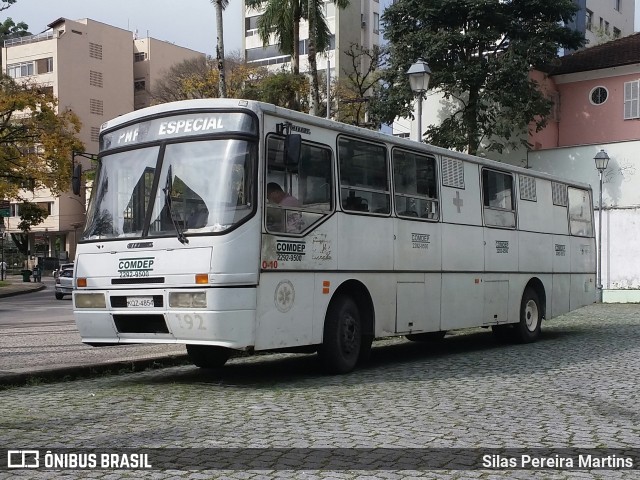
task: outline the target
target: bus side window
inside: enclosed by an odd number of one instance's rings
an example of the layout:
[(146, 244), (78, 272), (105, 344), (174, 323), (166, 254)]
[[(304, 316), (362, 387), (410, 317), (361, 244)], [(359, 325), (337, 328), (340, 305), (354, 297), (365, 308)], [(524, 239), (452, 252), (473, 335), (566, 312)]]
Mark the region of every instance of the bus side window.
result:
[[(333, 193), (332, 152), (328, 147), (321, 145), (304, 142), (301, 147), (300, 162), (296, 165), (285, 165), (283, 159), (284, 142), (281, 136), (269, 135), (266, 142), (267, 158), (267, 168), (265, 180), (264, 191), (266, 205), (265, 212), (266, 216), (265, 223), (268, 231), (276, 233), (289, 233), (298, 234), (302, 233), (329, 213), (333, 207), (332, 191)], [(275, 188), (269, 183), (275, 183), (281, 188), (287, 200), (276, 204), (268, 198), (269, 190)]]
[(437, 220), (439, 216), (439, 202), (437, 196), (436, 165), (434, 157), (419, 154), (394, 148), (393, 153), (393, 162), (395, 197), (395, 205), (398, 216), (410, 218), (417, 218)]
[(513, 188), (513, 177), (511, 174), (487, 169), (482, 169), (482, 183), (484, 214), (484, 218), (486, 226), (491, 226), (513, 228), (516, 226)]
[(350, 138), (340, 137), (338, 141), (340, 180), (341, 207), (346, 211), (363, 212), (386, 214), (390, 214), (390, 191), (388, 178), (387, 157), (386, 146), (367, 142)]

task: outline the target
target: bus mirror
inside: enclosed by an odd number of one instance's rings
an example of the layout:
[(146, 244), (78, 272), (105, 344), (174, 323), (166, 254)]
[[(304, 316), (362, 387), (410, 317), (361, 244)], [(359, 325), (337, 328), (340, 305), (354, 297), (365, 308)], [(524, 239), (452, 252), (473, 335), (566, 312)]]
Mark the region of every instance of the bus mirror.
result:
[(297, 165), (299, 162), (301, 146), (301, 134), (290, 134), (285, 136), (284, 145), (284, 161), (285, 165)]
[(78, 164), (74, 166), (72, 178), (72, 190), (75, 195), (80, 195), (81, 185), (82, 165)]

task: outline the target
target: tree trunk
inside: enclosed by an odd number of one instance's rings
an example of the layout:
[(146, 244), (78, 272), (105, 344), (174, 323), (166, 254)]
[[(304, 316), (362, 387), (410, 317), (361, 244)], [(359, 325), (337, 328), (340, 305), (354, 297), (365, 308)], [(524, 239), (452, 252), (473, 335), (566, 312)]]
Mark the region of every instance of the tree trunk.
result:
[(467, 135), (468, 153), (472, 155), (476, 155), (479, 145), (479, 135), (477, 122), (478, 116), (479, 88), (472, 88), (469, 93), (469, 102), (465, 113), (466, 135)]
[(311, 74), (311, 91), (310, 114), (316, 115), (319, 108), (319, 87), (317, 67), (316, 56), (316, 25), (317, 21), (315, 17), (316, 9), (316, 0), (308, 0), (308, 15), (309, 31), (308, 52), (308, 56)]
[(292, 65), (292, 71), (294, 75), (299, 74), (299, 43), (300, 11), (300, 7), (301, 7), (299, 2), (295, 2), (295, 10), (293, 15), (295, 20), (293, 26), (293, 34), (292, 57), (291, 61)]
[(217, 65), (219, 76), (219, 98), (226, 98), (227, 94), (226, 89), (226, 84), (224, 58), (225, 54), (224, 50), (223, 29), (223, 7), (222, 0), (215, 0), (216, 15), (217, 39), (216, 51)]

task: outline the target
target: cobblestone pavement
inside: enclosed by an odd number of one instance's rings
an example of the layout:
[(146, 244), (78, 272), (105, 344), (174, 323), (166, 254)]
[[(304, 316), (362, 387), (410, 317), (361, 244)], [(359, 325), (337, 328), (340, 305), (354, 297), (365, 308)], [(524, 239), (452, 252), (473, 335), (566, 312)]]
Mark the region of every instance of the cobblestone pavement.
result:
[[(0, 391), (0, 446), (7, 448), (101, 448), (209, 448), (196, 451), (198, 455), (215, 455), (233, 448), (290, 449), (303, 455), (328, 449), (385, 448), (411, 455), (410, 449), (466, 449), (467, 457), (517, 447), (535, 456), (536, 448), (615, 449), (640, 449), (640, 406), (638, 386), (640, 375), (640, 305), (592, 305), (547, 323), (541, 341), (527, 345), (499, 345), (488, 331), (479, 329), (447, 337), (441, 344), (418, 344), (395, 338), (375, 343), (371, 363), (350, 375), (324, 376), (313, 355), (276, 355), (234, 359), (221, 371), (208, 373), (189, 366), (47, 384), (34, 384)], [(640, 478), (637, 470), (500, 470), (478, 469), (424, 470), (410, 464), (384, 464), (382, 469), (315, 469), (312, 457), (303, 462), (303, 470), (264, 467), (256, 470), (200, 470), (186, 463), (188, 470), (0, 471), (0, 478), (51, 478), (256, 479), (279, 478), (334, 479), (484, 478), (617, 479)]]

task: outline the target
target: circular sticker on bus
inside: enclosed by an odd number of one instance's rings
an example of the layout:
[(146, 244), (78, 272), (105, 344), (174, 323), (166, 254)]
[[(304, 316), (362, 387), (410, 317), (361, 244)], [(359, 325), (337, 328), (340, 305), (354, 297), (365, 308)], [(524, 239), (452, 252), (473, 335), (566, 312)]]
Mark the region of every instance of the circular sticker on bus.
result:
[(288, 280), (284, 280), (279, 282), (275, 289), (274, 298), (274, 302), (276, 307), (280, 312), (285, 313), (289, 311), (292, 307), (294, 302), (295, 295), (295, 291), (292, 283)]

